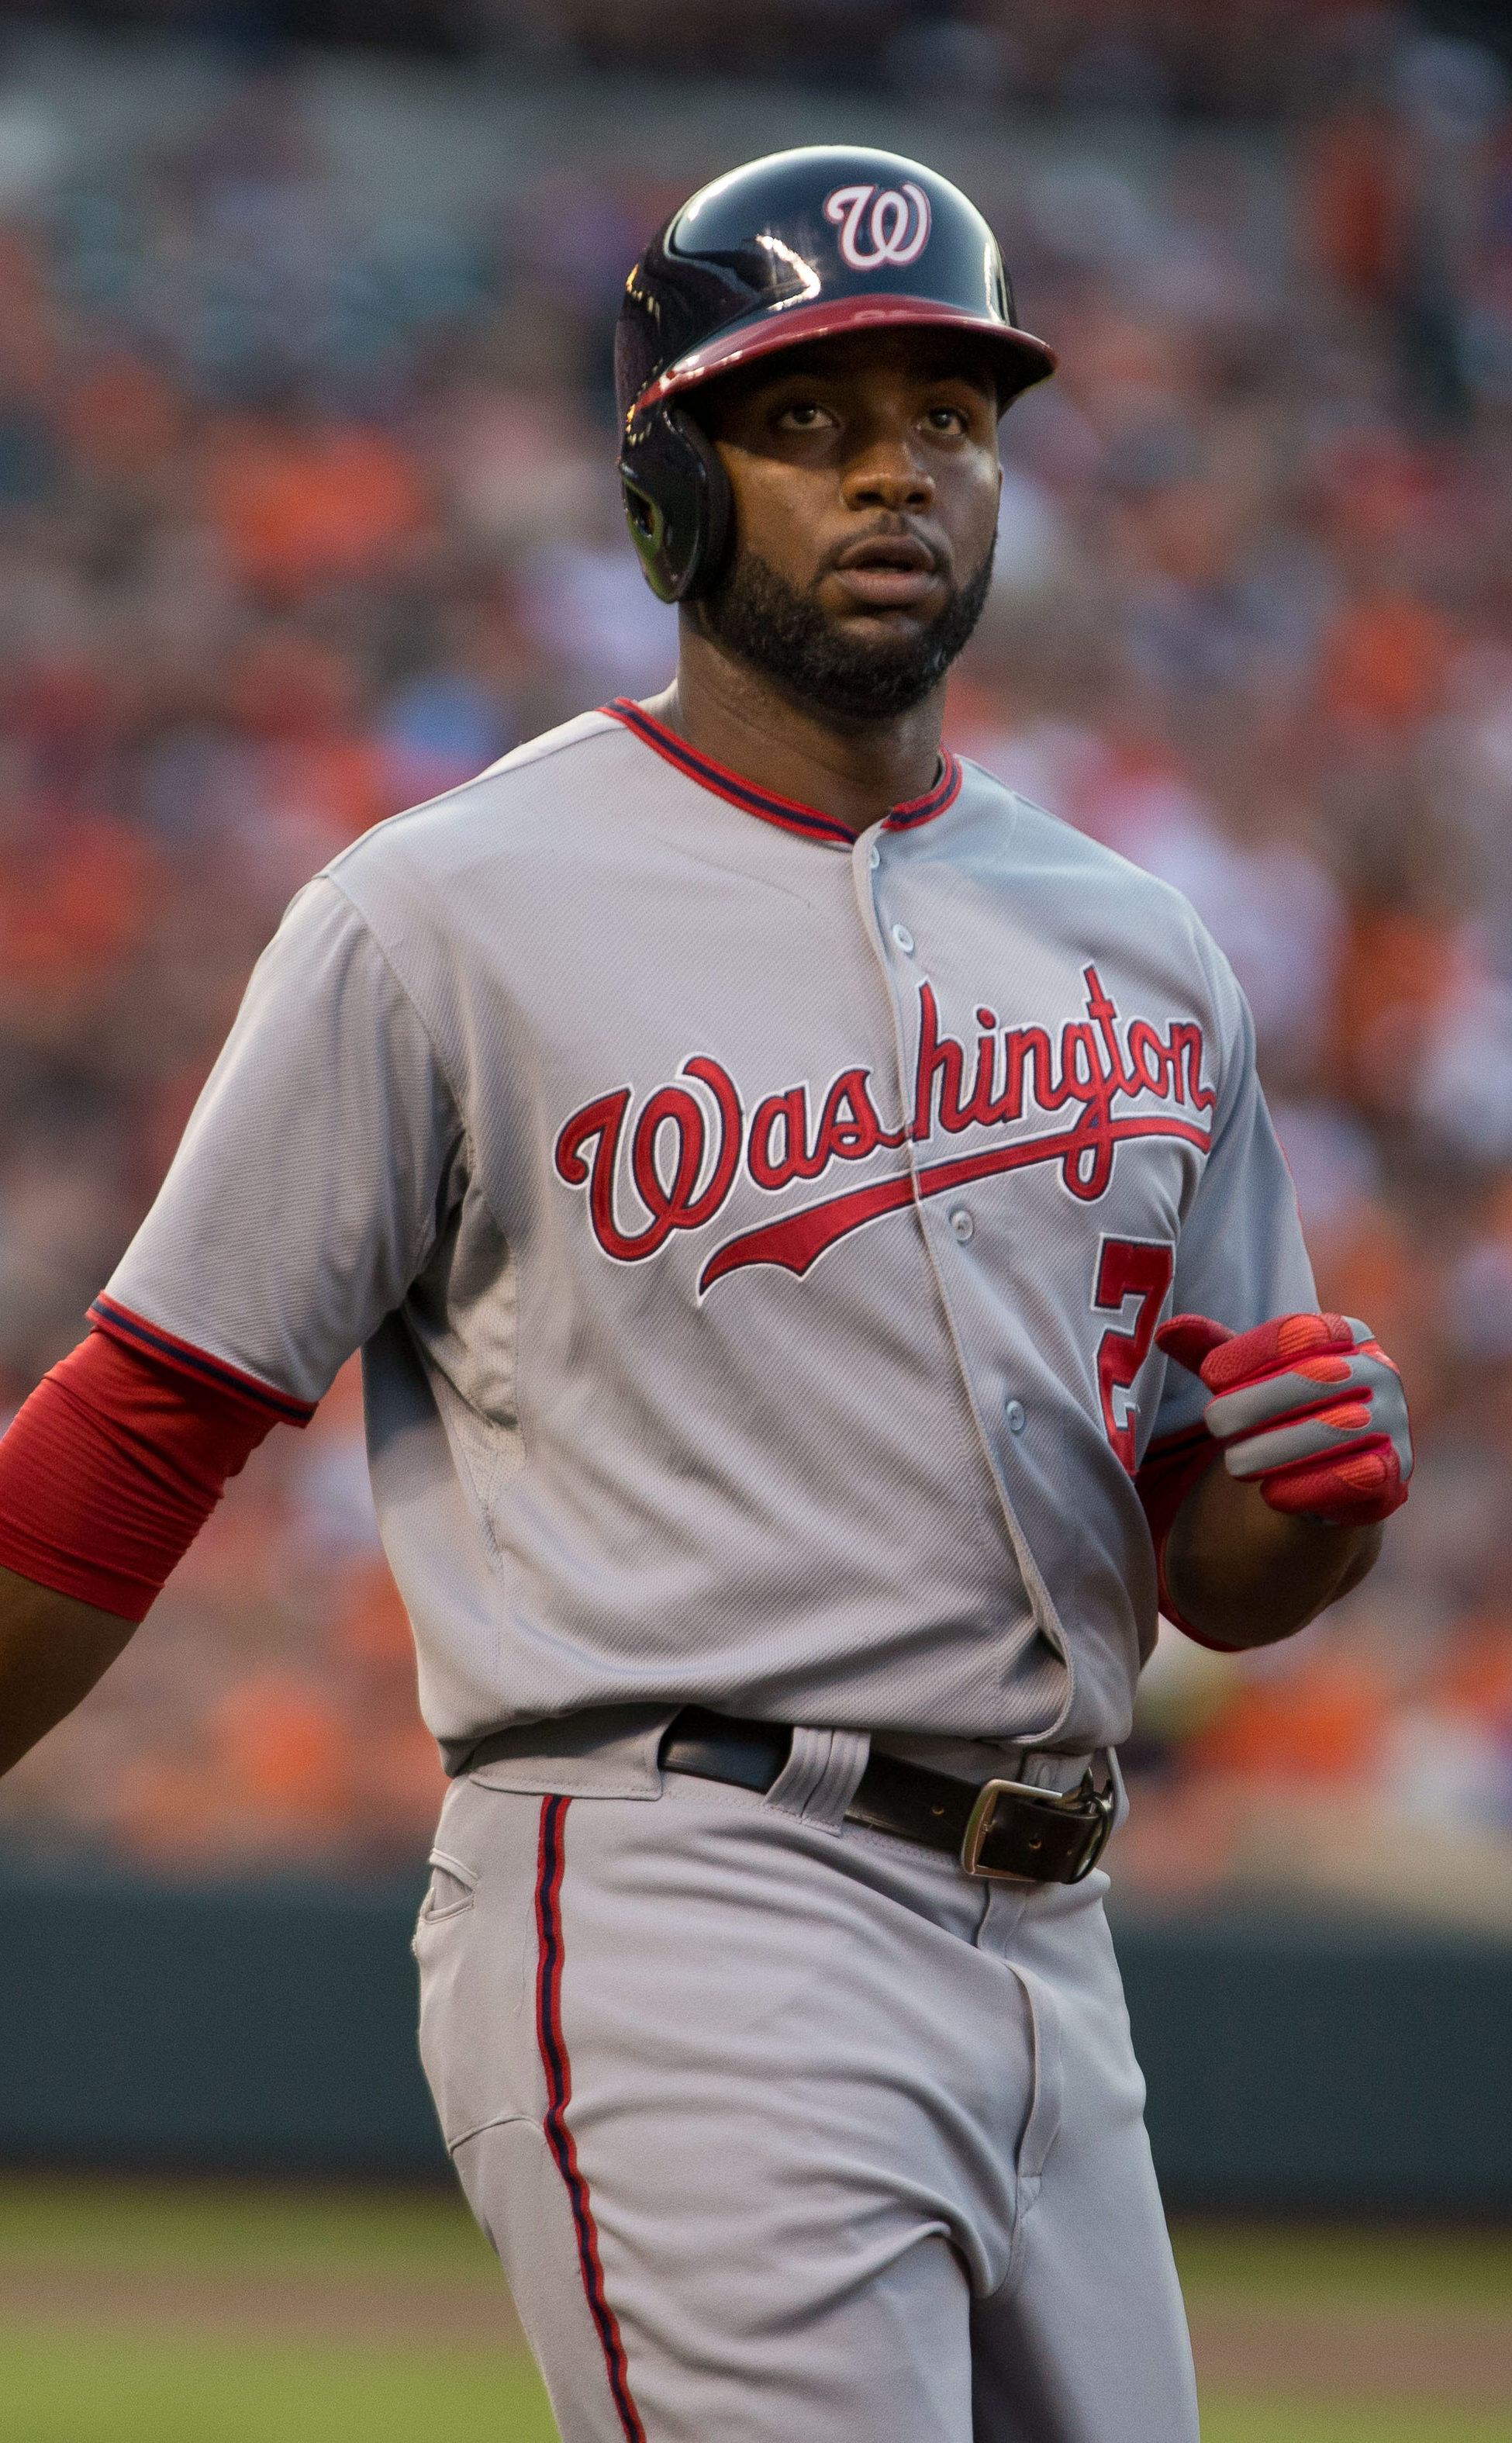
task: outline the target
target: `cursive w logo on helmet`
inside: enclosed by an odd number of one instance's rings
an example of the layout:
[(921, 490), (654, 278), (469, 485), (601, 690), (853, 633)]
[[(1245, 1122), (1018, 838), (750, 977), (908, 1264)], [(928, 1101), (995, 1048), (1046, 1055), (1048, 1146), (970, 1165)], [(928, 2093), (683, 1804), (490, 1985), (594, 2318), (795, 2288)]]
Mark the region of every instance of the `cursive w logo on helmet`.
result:
[[(845, 262), (855, 270), (871, 271), (888, 265), (906, 266), (919, 260), (928, 238), (931, 222), (929, 199), (918, 183), (905, 181), (900, 190), (879, 190), (870, 183), (838, 188), (828, 196), (823, 207), (826, 218), (841, 230), (840, 249)], [(869, 237), (869, 249), (863, 242)]]

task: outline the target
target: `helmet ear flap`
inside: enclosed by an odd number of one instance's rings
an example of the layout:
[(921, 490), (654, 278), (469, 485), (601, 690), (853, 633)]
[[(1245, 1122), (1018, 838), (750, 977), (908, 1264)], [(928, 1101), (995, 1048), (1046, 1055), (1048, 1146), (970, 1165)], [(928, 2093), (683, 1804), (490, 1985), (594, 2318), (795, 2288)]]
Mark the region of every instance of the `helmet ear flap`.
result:
[(618, 465), (630, 536), (652, 591), (666, 603), (687, 600), (707, 590), (719, 573), (729, 533), (731, 506), (728, 481), (713, 443), (682, 406), (658, 406), (628, 441)]

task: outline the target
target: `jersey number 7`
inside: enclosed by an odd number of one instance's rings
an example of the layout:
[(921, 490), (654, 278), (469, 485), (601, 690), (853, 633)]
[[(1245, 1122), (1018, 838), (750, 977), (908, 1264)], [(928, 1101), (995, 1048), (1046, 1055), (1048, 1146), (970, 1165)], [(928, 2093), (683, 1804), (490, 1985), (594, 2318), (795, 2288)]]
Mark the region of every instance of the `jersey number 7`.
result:
[[(1132, 1386), (1150, 1350), (1159, 1313), (1174, 1274), (1174, 1248), (1168, 1244), (1104, 1238), (1101, 1242), (1092, 1302), (1094, 1312), (1115, 1312), (1121, 1319), (1103, 1332), (1097, 1352), (1098, 1384), (1105, 1432), (1112, 1449), (1132, 1478), (1136, 1468), (1136, 1405), (1131, 1395)], [(1138, 1299), (1131, 1323), (1121, 1320), (1130, 1300)]]

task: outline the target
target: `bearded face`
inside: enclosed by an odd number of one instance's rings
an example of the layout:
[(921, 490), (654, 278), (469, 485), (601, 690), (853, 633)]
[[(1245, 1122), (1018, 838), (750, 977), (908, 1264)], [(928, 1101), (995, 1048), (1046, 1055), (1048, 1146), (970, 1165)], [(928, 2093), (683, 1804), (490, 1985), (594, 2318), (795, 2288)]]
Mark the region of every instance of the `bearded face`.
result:
[(841, 722), (884, 722), (910, 712), (936, 689), (975, 629), (991, 584), (1000, 476), (996, 444), (998, 404), (993, 366), (972, 338), (910, 328), (853, 333), (770, 357), (699, 392), (697, 407), (729, 480), (734, 513), (731, 554), (715, 586), (685, 613), (706, 636), (806, 706)]
[(750, 548), (736, 551), (716, 590), (702, 604), (705, 629), (730, 651), (819, 710), (861, 722), (887, 719), (913, 709), (938, 685), (977, 625), (990, 589), (994, 550), (990, 542), (986, 555), (959, 584), (951, 584), (944, 605), (921, 625), (900, 626), (894, 633), (858, 634), (854, 623), (827, 611), (816, 585), (803, 591)]

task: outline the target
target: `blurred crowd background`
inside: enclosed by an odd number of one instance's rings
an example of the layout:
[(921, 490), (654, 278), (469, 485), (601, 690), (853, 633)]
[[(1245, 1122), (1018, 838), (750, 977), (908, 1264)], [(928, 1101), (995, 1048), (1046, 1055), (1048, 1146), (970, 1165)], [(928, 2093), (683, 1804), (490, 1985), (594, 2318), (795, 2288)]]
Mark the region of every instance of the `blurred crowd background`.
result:
[[(94, 11), (91, 25), (11, 8), (0, 60), (0, 1416), (82, 1332), (85, 1308), (150, 1200), (260, 948), (299, 883), (374, 819), (466, 778), (519, 739), (599, 701), (665, 683), (675, 640), (625, 541), (613, 470), (610, 333), (626, 268), (665, 212), (731, 161), (792, 141), (880, 140), (960, 178), (1000, 231), (1025, 322), (1061, 352), (1061, 376), (1010, 413), (996, 581), (951, 691), (955, 747), (1187, 891), (1239, 969), (1326, 1305), (1367, 1317), (1404, 1367), (1419, 1432), (1418, 1476), (1369, 1587), (1288, 1645), (1233, 1662), (1162, 1631), (1127, 1760), (1137, 1802), (1116, 1871), (1126, 1901), (1173, 1908), (1245, 1894), (1325, 1895), (1512, 1932), (1512, 80), (1497, 20), (1288, 5), (905, 9), (881, 0), (757, 0), (738, 16), (689, 0), (648, 10), (605, 0), (425, 9)], [(423, 1853), (443, 1783), (415, 1708), (410, 1633), (375, 1542), (352, 1368), (306, 1432), (265, 1443), (100, 1693), (0, 1788), (0, 1844), (103, 1851), (168, 1871), (407, 1866)], [(354, 33), (416, 42), (407, 53), (340, 46)]]

